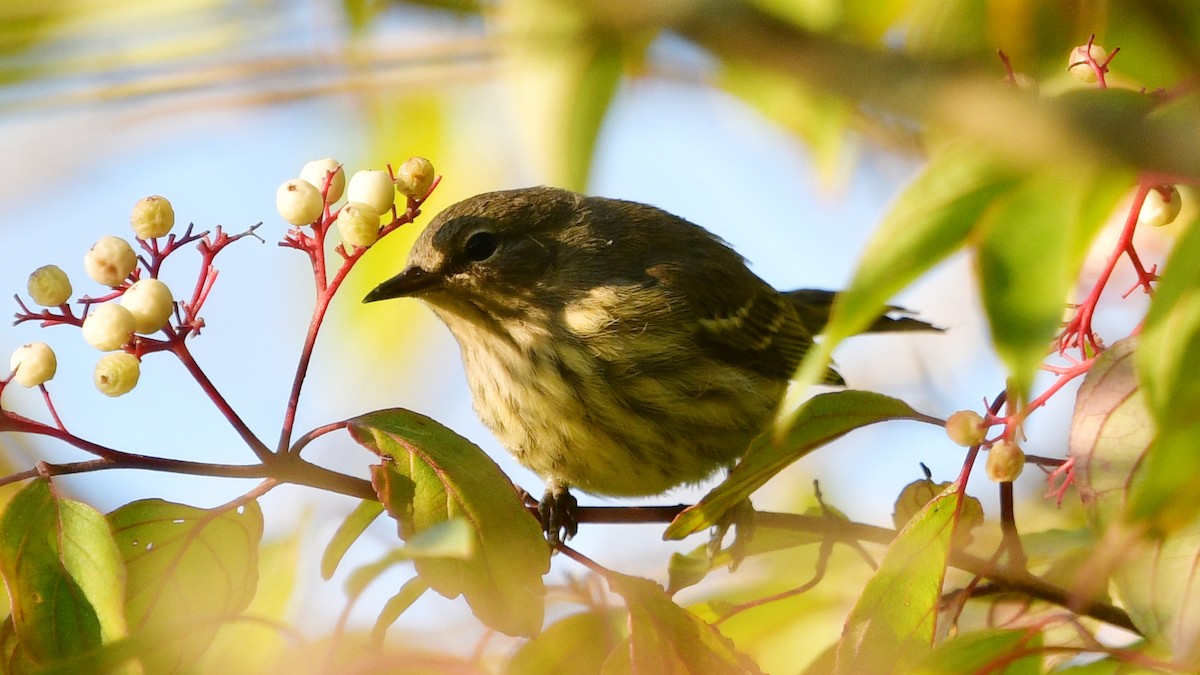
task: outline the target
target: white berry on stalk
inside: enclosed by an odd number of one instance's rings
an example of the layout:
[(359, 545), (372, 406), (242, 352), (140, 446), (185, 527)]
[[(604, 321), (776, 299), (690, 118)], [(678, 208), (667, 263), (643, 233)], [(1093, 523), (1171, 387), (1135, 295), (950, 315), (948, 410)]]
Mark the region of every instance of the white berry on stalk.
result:
[(948, 437), (956, 444), (964, 447), (968, 447), (982, 443), (985, 437), (986, 430), (982, 416), (971, 410), (961, 410), (954, 413), (947, 418), (945, 428)]
[(298, 177), (316, 187), (319, 193), (323, 190), (328, 174), (334, 172), (328, 191), (325, 196), (325, 202), (331, 204), (337, 201), (343, 193), (346, 181), (344, 171), (339, 162), (332, 158), (325, 158), (306, 162)]
[(395, 184), (398, 191), (407, 196), (416, 199), (423, 198), (428, 192), (431, 187), (436, 176), (432, 163), (424, 157), (412, 157), (403, 163), (396, 171)]
[(126, 308), (114, 303), (105, 303), (93, 307), (84, 321), (82, 328), (83, 338), (93, 347), (101, 351), (114, 351), (119, 349), (131, 339), (136, 327), (136, 322), (132, 313)]
[(110, 397), (116, 397), (128, 393), (136, 386), (140, 377), (140, 362), (134, 355), (123, 352), (104, 355), (97, 363), (94, 369), (93, 380), (95, 387), (103, 394)]
[(1179, 214), (1182, 206), (1180, 194), (1176, 186), (1162, 186), (1168, 189), (1168, 196), (1164, 197), (1160, 189), (1151, 189), (1147, 194), (1138, 216), (1138, 225), (1160, 227), (1169, 224), (1175, 220)]
[(47, 307), (55, 307), (66, 303), (70, 297), (73, 290), (68, 277), (62, 269), (54, 265), (46, 265), (37, 269), (29, 276), (27, 284), (27, 291), (35, 303)]
[(357, 202), (349, 202), (339, 211), (336, 222), (342, 240), (349, 245), (357, 247), (369, 247), (377, 241), (379, 234), (379, 225), (380, 213), (368, 204)]
[(84, 265), (86, 273), (95, 281), (106, 286), (115, 287), (124, 282), (137, 265), (137, 257), (129, 243), (120, 237), (106, 236), (96, 242), (85, 256)]
[(22, 386), (29, 388), (43, 384), (53, 378), (56, 372), (57, 365), (56, 356), (52, 349), (45, 343), (38, 342), (25, 345), (15, 350), (10, 359), (10, 369), (14, 372), (13, 380)]
[(1013, 482), (1022, 473), (1026, 459), (1024, 453), (1017, 443), (1006, 440), (1002, 440), (994, 444), (989, 450), (985, 466), (988, 477), (995, 482)]
[(388, 212), (394, 204), (396, 188), (390, 175), (386, 171), (370, 170), (363, 170), (355, 173), (351, 176), (346, 191), (347, 202), (358, 202), (368, 204), (381, 214)]
[(301, 179), (292, 179), (282, 184), (277, 191), (276, 198), (276, 207), (278, 212), (284, 220), (293, 225), (305, 225), (313, 223), (323, 214), (323, 204), (319, 190), (310, 183)]
[(156, 332), (165, 326), (173, 311), (173, 296), (165, 283), (153, 278), (145, 278), (137, 281), (124, 293), (119, 304), (130, 312), (135, 321), (135, 333), (148, 334)]
[(1072, 49), (1068, 61), (1068, 70), (1075, 77), (1081, 81), (1089, 84), (1097, 82), (1098, 78), (1097, 72), (1088, 62), (1089, 53), (1094, 61), (1101, 66), (1105, 64), (1107, 57), (1105, 50), (1100, 46), (1094, 43), (1090, 45), (1081, 45)]
[(136, 237), (145, 240), (152, 239), (166, 235), (173, 227), (175, 220), (175, 216), (172, 205), (166, 198), (155, 195), (140, 199), (135, 205), (131, 214), (130, 223)]

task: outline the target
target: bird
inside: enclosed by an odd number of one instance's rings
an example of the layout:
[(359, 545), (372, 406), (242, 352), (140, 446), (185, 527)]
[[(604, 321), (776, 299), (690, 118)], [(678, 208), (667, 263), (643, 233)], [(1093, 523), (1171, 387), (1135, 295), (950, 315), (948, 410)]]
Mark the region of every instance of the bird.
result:
[[(838, 293), (817, 288), (780, 292), (756, 275), (729, 245), (700, 226), (646, 203), (583, 195), (562, 188), (540, 186), (484, 193), (453, 204), (438, 214), (415, 240), (404, 269), (366, 294), (364, 303), (410, 296), (426, 302), (458, 342), (475, 410), (500, 443), (523, 465), (545, 480), (546, 490), (538, 508), (551, 543), (573, 536), (577, 530), (573, 489), (610, 498), (658, 495), (683, 484), (696, 484), (736, 462), (772, 423), (796, 367), (826, 323)], [(867, 331), (937, 330), (934, 326), (891, 307)], [(827, 385), (845, 384), (831, 366), (823, 379)]]

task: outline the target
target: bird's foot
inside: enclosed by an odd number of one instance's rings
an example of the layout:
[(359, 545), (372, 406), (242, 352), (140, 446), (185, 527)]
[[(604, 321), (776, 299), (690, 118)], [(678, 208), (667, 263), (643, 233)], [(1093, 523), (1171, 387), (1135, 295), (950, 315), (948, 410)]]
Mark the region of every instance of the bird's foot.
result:
[(550, 484), (547, 488), (538, 506), (539, 516), (548, 541), (552, 548), (557, 548), (558, 544), (572, 538), (578, 531), (577, 501), (565, 485)]
[(735, 571), (747, 554), (748, 545), (753, 537), (755, 525), (755, 511), (749, 499), (744, 499), (731, 508), (723, 515), (712, 529), (708, 546), (709, 560), (715, 559), (721, 551), (724, 540), (731, 527), (734, 531), (734, 537), (727, 551), (729, 555), (729, 571)]

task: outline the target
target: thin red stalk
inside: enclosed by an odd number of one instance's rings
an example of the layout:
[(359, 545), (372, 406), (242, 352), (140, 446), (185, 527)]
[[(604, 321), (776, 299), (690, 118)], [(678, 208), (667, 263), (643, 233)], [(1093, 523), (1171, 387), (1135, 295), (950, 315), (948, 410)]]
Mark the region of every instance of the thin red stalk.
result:
[(313, 429), (302, 435), (295, 443), (290, 445), (289, 452), (298, 456), (307, 445), (321, 436), (347, 427), (347, 421), (341, 421), (328, 424)]
[[(324, 237), (331, 220), (327, 214), (323, 226), (314, 227), (314, 248), (309, 251), (313, 261), (317, 291), (317, 298), (296, 369), (291, 390), (289, 394), (279, 440), (276, 446), (276, 453), (285, 453), (290, 445), (300, 396), (310, 363), (318, 334), (331, 301), (343, 282), (354, 266), (362, 257), (368, 249), (358, 249), (346, 256), (331, 280), (326, 281), (325, 272)], [(413, 221), (421, 212), (411, 203), (404, 215), (385, 226), (381, 231), (381, 238), (400, 226)]]
[(1086, 357), (1085, 341), (1096, 351), (1101, 351), (1101, 346), (1097, 343), (1092, 327), (1092, 321), (1100, 296), (1107, 285), (1122, 253), (1128, 253), (1132, 248), (1132, 240), (1136, 227), (1139, 213), (1151, 186), (1149, 182), (1142, 180), (1139, 184), (1121, 233), (1112, 253), (1107, 259), (1105, 265), (1088, 295), (1064, 330), (1059, 340), (1060, 353), (1070, 347), (1079, 347)]
[(48, 390), (43, 383), (39, 386), (48, 410), (58, 429), (66, 433), (67, 431), (58, 414)]
[[(282, 454), (286, 452), (290, 444), (300, 395), (308, 370), (319, 331), (333, 295), (330, 289), (325, 289), (317, 297), (312, 316), (298, 362), (288, 399), (279, 440), (276, 447), (276, 453)], [(337, 290), (335, 285), (331, 290)]]

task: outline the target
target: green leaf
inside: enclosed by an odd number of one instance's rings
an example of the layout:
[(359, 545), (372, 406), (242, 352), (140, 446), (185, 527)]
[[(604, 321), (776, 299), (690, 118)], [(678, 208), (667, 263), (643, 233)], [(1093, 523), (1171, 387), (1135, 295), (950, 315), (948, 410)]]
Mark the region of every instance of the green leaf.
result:
[(1191, 524), (1200, 510), (1200, 437), (1200, 379), (1194, 375), (1200, 371), (1200, 280), (1195, 273), (1200, 267), (1200, 229), (1194, 221), (1177, 244), (1166, 265), (1145, 322), (1137, 352), (1137, 365), (1150, 411), (1157, 423), (1159, 432), (1153, 448), (1147, 455), (1144, 479), (1134, 486), (1130, 494), (1129, 515), (1135, 520), (1166, 531)]
[(355, 568), (347, 577), (344, 585), (347, 596), (352, 600), (362, 595), (368, 586), (394, 566), (412, 560), (400, 549), (395, 549), (386, 553), (373, 562), (367, 563)]
[(388, 628), (413, 604), (429, 589), (428, 584), (418, 576), (408, 580), (395, 595), (388, 599), (376, 620), (372, 629), (371, 642), (375, 645), (382, 645)]
[(471, 558), (475, 552), (476, 541), (473, 528), (464, 518), (453, 518), (416, 533), (409, 538), (402, 550), (407, 555), (413, 558), (450, 558), (463, 560)]
[[(254, 598), (243, 614), (254, 617), (255, 621), (231, 621), (221, 627), (214, 641), (195, 669), (204, 673), (253, 673), (268, 672), (268, 666), (278, 663), (283, 654), (294, 647), (288, 636), (280, 627), (288, 622), (288, 609), (291, 604), (296, 586), (298, 568), (301, 563), (301, 533), (305, 531), (303, 524), (286, 536), (259, 546), (259, 579)], [(307, 524), (307, 517), (301, 522)]]
[(209, 647), (221, 622), (243, 612), (254, 597), (258, 578), (258, 550), (263, 527), (262, 511), (254, 500), (235, 509), (203, 509), (150, 498), (123, 506), (109, 515), (109, 523), (127, 568), (126, 612), (133, 632), (158, 636), (153, 651), (142, 658), (148, 672), (171, 673), (195, 661)]
[(464, 560), (473, 556), (475, 542), (474, 533), (467, 522), (459, 517), (433, 525), (411, 536), (407, 545), (388, 551), (376, 561), (356, 568), (348, 577), (345, 584), (347, 595), (354, 599), (360, 596), (370, 584), (393, 566), (418, 558), (448, 558)]
[(580, 190), (586, 187), (597, 135), (622, 75), (625, 46), (618, 33), (597, 24), (587, 6), (550, 0), (515, 0), (501, 4), (487, 16), (496, 18), (504, 35), (504, 73), (512, 90), (519, 130), (524, 133), (526, 158), (533, 161), (536, 173), (547, 178), (549, 183)]
[(599, 674), (607, 658), (621, 641), (621, 636), (615, 623), (613, 614), (606, 614), (599, 611), (589, 611), (568, 616), (552, 624), (539, 634), (520, 647), (505, 667), (505, 672), (514, 675), (557, 675), (561, 673), (571, 673), (575, 675)]
[[(848, 174), (854, 159), (854, 137), (848, 133), (847, 125), (853, 118), (853, 107), (843, 99), (811, 87), (774, 69), (766, 68), (745, 60), (725, 60), (718, 74), (720, 86), (745, 100), (769, 118), (778, 122), (803, 139), (808, 145), (824, 183), (840, 183)], [(778, 4), (796, 7), (795, 3), (789, 1)]]
[(38, 479), (29, 483), (8, 505), (0, 519), (0, 571), (11, 598), (13, 626), (22, 654), (38, 664), (51, 663), (120, 638), (127, 632), (123, 605), (124, 577), (121, 558), (102, 514), (82, 503), (56, 497), (48, 480)]
[(549, 570), (549, 551), (537, 520), (526, 509), (513, 485), (490, 458), (472, 443), (426, 417), (402, 409), (373, 412), (350, 421), (349, 429), (354, 439), (386, 459), (372, 469), (372, 483), (391, 516), (397, 520), (400, 536), (407, 540), (419, 532), (450, 519), (461, 518), (473, 528), (476, 554), (467, 559), (419, 558), (414, 561), (419, 574), (440, 594), (452, 598), (462, 594), (479, 619), (490, 627), (510, 635), (531, 635), (541, 628), (545, 588), (541, 577)]
[(1133, 177), (1126, 172), (1071, 166), (1037, 171), (995, 202), (980, 224), (977, 259), (983, 302), (989, 318), (993, 342), (1010, 373), (1010, 389), (1026, 397), (1050, 343), (1061, 327), (1066, 303), (1089, 247), (1108, 218), (1118, 198), (1126, 194)]
[(976, 145), (964, 143), (947, 147), (933, 156), (925, 170), (900, 196), (878, 228), (864, 253), (849, 287), (836, 301), (822, 340), (807, 353), (798, 370), (797, 385), (791, 388), (777, 424), (778, 431), (790, 426), (794, 410), (810, 385), (821, 381), (830, 362), (832, 350), (843, 340), (864, 330), (883, 312), (891, 298), (920, 275), (961, 247), (989, 205), (1015, 182), (1014, 173), (1001, 167)]
[(876, 573), (868, 583), (847, 620), (837, 657), (839, 673), (879, 673), (906, 672), (924, 657), (933, 645), (938, 608), (958, 502), (957, 486), (952, 486), (931, 502), (902, 529), (890, 546)]
[(705, 674), (760, 673), (760, 669), (750, 658), (736, 649), (732, 642), (712, 626), (673, 602), (660, 585), (650, 580), (609, 571), (605, 576), (611, 590), (624, 598), (629, 616), (629, 645), (627, 650), (614, 652), (603, 672), (667, 673), (682, 672), (697, 675)]
[(341, 561), (351, 545), (359, 538), (376, 518), (384, 512), (384, 507), (380, 502), (371, 500), (363, 500), (346, 518), (338, 528), (325, 550), (321, 560), (320, 571), (322, 578), (326, 580), (331, 579)]
[(664, 533), (664, 539), (679, 539), (714, 525), (726, 511), (744, 500), (782, 470), (805, 455), (855, 429), (886, 420), (905, 419), (937, 423), (941, 421), (919, 413), (900, 400), (867, 391), (846, 390), (821, 394), (812, 398), (797, 411), (784, 437), (775, 442), (769, 433), (756, 440), (745, 456), (733, 469), (726, 480), (706, 495), (696, 504), (679, 514)]
[[(960, 635), (940, 645), (912, 671), (913, 675), (941, 675), (947, 673), (975, 673), (984, 672), (1008, 675), (1039, 675), (1044, 672), (1041, 648), (1043, 640), (1040, 632), (1029, 630), (1011, 630), (993, 629), (966, 633)], [(1029, 650), (1034, 653), (1009, 661), (1011, 655), (1018, 650)]]
[[(1142, 484), (1149, 469), (1148, 456), (1159, 450), (1153, 442), (1156, 432), (1134, 369), (1140, 347), (1136, 337), (1117, 342), (1097, 358), (1077, 394), (1069, 441), (1070, 455), (1075, 461), (1075, 482), (1097, 540), (1111, 528), (1123, 526), (1130, 487)], [(1152, 643), (1166, 647), (1179, 663), (1200, 663), (1197, 637), (1200, 633), (1200, 581), (1193, 572), (1200, 563), (1200, 517), (1160, 537), (1127, 543), (1112, 572), (1113, 587), (1134, 624)]]

